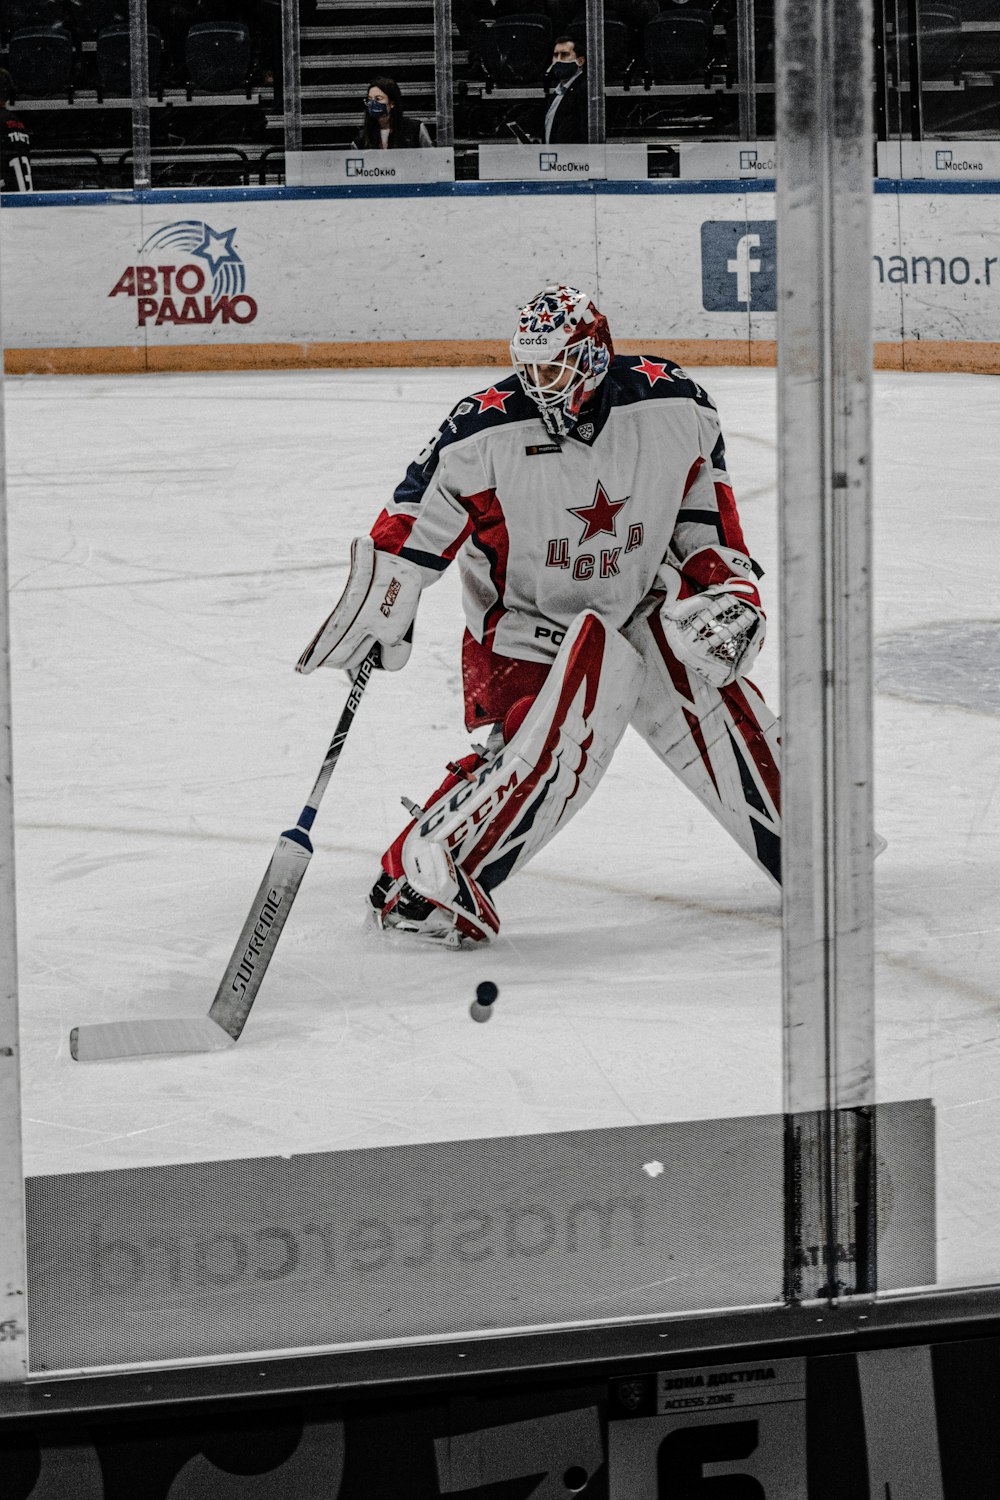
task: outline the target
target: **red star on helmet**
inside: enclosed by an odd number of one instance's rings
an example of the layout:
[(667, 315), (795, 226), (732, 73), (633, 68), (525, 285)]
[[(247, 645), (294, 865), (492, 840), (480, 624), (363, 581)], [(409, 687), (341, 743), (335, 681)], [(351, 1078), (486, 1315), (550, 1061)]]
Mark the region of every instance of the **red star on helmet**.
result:
[(504, 392), (492, 387), (489, 390), (473, 395), (472, 399), (476, 400), (479, 404), (480, 415), (487, 410), (495, 408), (505, 412), (505, 403), (512, 393), (508, 391)]
[(581, 538), (581, 544), (585, 543), (597, 535), (605, 533), (614, 536), (616, 532), (616, 516), (626, 503), (629, 497), (617, 502), (611, 502), (602, 484), (598, 482), (593, 502), (589, 507), (569, 508), (584, 524), (584, 532)]
[(667, 372), (665, 364), (651, 361), (643, 356), (637, 365), (633, 367), (636, 371), (645, 375), (652, 386), (659, 380), (672, 381), (673, 377)]

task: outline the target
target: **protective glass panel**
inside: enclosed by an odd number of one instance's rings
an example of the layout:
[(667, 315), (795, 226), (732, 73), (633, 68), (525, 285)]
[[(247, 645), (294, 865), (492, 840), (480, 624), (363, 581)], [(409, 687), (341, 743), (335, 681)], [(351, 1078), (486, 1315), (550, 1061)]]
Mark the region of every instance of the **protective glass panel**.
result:
[(288, 138), (288, 183), (298, 186), (404, 186), (453, 180), (454, 164), (446, 129), (441, 133), (442, 151), (432, 150), (439, 142), (439, 98), (448, 95), (451, 71), (444, 71), (436, 37), (436, 6), (417, 0), (387, 0), (362, 6), (339, 0), (318, 0), (314, 7), (302, 10), (299, 35), (300, 65), (301, 150)]
[[(147, 0), (150, 67), (150, 120), (153, 187), (249, 185), (274, 179), (272, 163), (280, 149), (281, 7), (277, 0), (223, 0), (207, 5), (161, 0)], [(162, 63), (156, 60), (162, 47)]]
[[(6, 102), (29, 137), (28, 191), (101, 187), (117, 181), (118, 160), (130, 144), (129, 98), (109, 100), (97, 71), (97, 30), (128, 28), (128, 0), (99, 14), (96, 7), (16, 2), (4, 7), (3, 29)], [(12, 189), (5, 176), (4, 190)]]
[[(319, 1), (313, 22), (302, 25), (302, 67), (306, 145), (381, 149), (385, 132), (387, 144), (394, 149), (433, 145), (436, 113), (435, 86), (434, 12), (429, 3), (346, 5)], [(366, 102), (383, 108), (376, 114), (366, 107)]]
[[(315, 850), (240, 1040), (180, 1055), (88, 1062), (84, 1039), (103, 1023), (181, 1022), (200, 1045), (229, 959), (238, 1002), (255, 974), (278, 909), (262, 879), (284, 830), (291, 833), (350, 697), (342, 672), (296, 675), (293, 665), (346, 585), (351, 538), (366, 534), (413, 461), (425, 464), (449, 411), (489, 426), (516, 388), (501, 368), (241, 370), (267, 339), (297, 335), (272, 203), (207, 196), (196, 201), (22, 206), (4, 216), (8, 328), (21, 371), (72, 364), (54, 352), (73, 305), (90, 374), (14, 375), (9, 396), (16, 791), (19, 824), (25, 1119), (35, 1368), (63, 1369), (539, 1327), (773, 1302), (782, 1296), (779, 902), (768, 876), (633, 729), (627, 731), (592, 799), (497, 894), (501, 933), (489, 948), (452, 950), (365, 928), (366, 903), (389, 845), (449, 770), (491, 736), (489, 715), (468, 733), (460, 664), (464, 613), (457, 566), (424, 592), (409, 663), (367, 683), (310, 836)], [(576, 449), (584, 471), (559, 528), (545, 523), (520, 567), (546, 569), (564, 603), (531, 626), (558, 634), (526, 659), (545, 663), (594, 583), (612, 586), (651, 539), (642, 480), (593, 458), (584, 434)], [(411, 248), (429, 234), (450, 304), (514, 212), (525, 215), (521, 250), (476, 316), (503, 352), (515, 305), (543, 280), (538, 225), (577, 215), (574, 196), (489, 198), (444, 227), (416, 195), (390, 202), (396, 235)], [(775, 600), (773, 372), (706, 367), (683, 399), (717, 401), (747, 539)], [(326, 213), (344, 236), (324, 328), (346, 307), (376, 345), (387, 316), (357, 296), (370, 271), (355, 252), (374, 198), (308, 203), (309, 243)], [(770, 772), (741, 712), (703, 754), (676, 704), (710, 803), (712, 779), (766, 820)], [(531, 414), (516, 460), (534, 494), (559, 456)], [(573, 268), (592, 283), (626, 227), (613, 204)], [(623, 355), (637, 396), (680, 384), (654, 345), (644, 363)], [(623, 351), (639, 343), (641, 288), (614, 292)], [(231, 315), (207, 324), (181, 317), (187, 295), (198, 309), (217, 275)], [(75, 277), (44, 314), (66, 238), (73, 242)], [(753, 680), (773, 700), (778, 659), (768, 644)], [(470, 1014), (482, 983), (500, 991), (486, 1022)], [(672, 459), (677, 502), (692, 474)]]
[[(474, 0), (460, 0), (452, 6), (455, 30), (454, 77), (455, 128), (460, 175), (473, 175), (477, 160), (480, 178), (534, 178), (559, 172), (592, 177), (635, 178), (679, 176), (677, 144), (738, 137), (736, 54), (732, 52), (723, 7), (643, 0), (598, 6), (591, 17), (581, 0), (552, 0), (534, 7), (477, 5)], [(603, 55), (603, 130), (597, 116), (591, 125), (588, 94), (597, 48), (589, 26), (598, 34)]]
[[(273, 0), (198, 5), (150, 0), (144, 11), (148, 45), (148, 123), (154, 187), (256, 183), (282, 137), (274, 113), (274, 76), (281, 68), (280, 5)], [(4, 7), (11, 97), (29, 132), (35, 191), (131, 187), (135, 178), (136, 150), (131, 62), (133, 21), (128, 0), (39, 1)]]
[(1000, 73), (1000, 19), (992, 0), (964, 0), (960, 5), (940, 3), (920, 5), (917, 20), (920, 77), (920, 116), (923, 136), (959, 141), (981, 141), (995, 138), (1000, 128), (1000, 104), (997, 99), (996, 80)]
[[(555, 82), (550, 75), (556, 37), (568, 36), (574, 45), (560, 48), (574, 57), (586, 55), (585, 6), (566, 2), (560, 7), (504, 5), (495, 7), (470, 0), (452, 0), (454, 47), (453, 57), (455, 142), (459, 161), (469, 163), (460, 175), (477, 176), (478, 146), (525, 146), (546, 142), (545, 120)], [(574, 82), (563, 113), (564, 141), (587, 142), (586, 81), (582, 73)], [(581, 34), (571, 38), (571, 29)]]
[[(995, 600), (976, 587), (975, 552), (994, 524), (992, 504), (976, 476), (997, 459), (994, 375), (880, 371), (876, 386), (875, 520), (876, 827), (888, 844), (876, 862), (877, 1068), (881, 1097), (925, 1096), (933, 1100), (937, 1118), (938, 1284), (948, 1286), (995, 1283), (1000, 1277), (995, 1143), (1000, 1124), (997, 1106), (996, 980), (999, 941), (994, 910), (1000, 872), (1000, 824), (997, 801), (999, 699)], [(900, 253), (911, 265), (913, 251), (966, 252), (982, 276), (980, 231), (971, 225), (972, 215), (994, 212), (992, 198), (972, 204), (949, 200), (939, 242), (929, 246), (926, 204), (903, 199)], [(962, 294), (947, 281), (905, 290), (908, 305), (920, 298), (925, 330), (942, 304)], [(917, 567), (924, 582), (916, 592), (907, 585)]]
[(734, 92), (737, 112), (733, 121), (734, 131), (741, 139), (773, 141), (775, 133), (774, 89), (775, 73), (775, 17), (773, 0), (726, 0), (721, 9), (721, 21), (725, 34), (726, 78), (728, 88)]
[[(317, 197), (304, 208), (232, 197), (20, 206), (4, 214), (5, 333), (15, 368), (7, 399), (25, 1126), (35, 1370), (96, 1367), (660, 1316), (781, 1300), (785, 1194), (781, 1084), (779, 902), (766, 874), (772, 771), (742, 707), (709, 743), (691, 677), (664, 680), (685, 755), (668, 770), (656, 712), (625, 734), (591, 799), (497, 894), (501, 930), (492, 945), (456, 950), (371, 928), (381, 856), (448, 774), (455, 815), (474, 793), (495, 714), (462, 681), (464, 610), (530, 567), (565, 584), (526, 659), (550, 661), (591, 585), (613, 585), (650, 540), (641, 484), (581, 429), (579, 486), (552, 525), (538, 507), (519, 553), (491, 510), (491, 482), (464, 493), (455, 536), (412, 543), (419, 555), (476, 552), (465, 600), (454, 562), (422, 596), (410, 662), (353, 690), (341, 672), (296, 676), (292, 666), (347, 584), (351, 541), (366, 534), (409, 467), (420, 474), (462, 421), (493, 423), (518, 394), (504, 366), (513, 310), (552, 273), (553, 246), (569, 246), (564, 274), (602, 292), (638, 414), (674, 400), (717, 403), (744, 543), (763, 568), (770, 637), (751, 675), (771, 707), (778, 687), (775, 372), (712, 365), (722, 339), (769, 358), (775, 288), (773, 208), (765, 193), (697, 193), (615, 196), (508, 192), (427, 205), (421, 195)], [(880, 828), (890, 843), (881, 860), (880, 1093), (904, 1106), (879, 1133), (881, 1286), (991, 1277), (989, 1021), (974, 1013), (989, 985), (992, 740), (975, 729), (990, 705), (988, 604), (951, 611), (970, 570), (927, 542), (945, 484), (989, 438), (977, 375), (880, 375), (877, 437), (888, 468), (878, 493)], [(912, 255), (904, 199), (886, 233), (881, 338), (901, 348), (915, 309), (893, 268)], [(514, 457), (540, 501), (562, 451), (534, 418)], [(364, 343), (366, 368), (286, 370), (320, 330), (339, 346)], [(941, 406), (953, 416), (956, 448), (935, 474), (912, 419)], [(951, 1128), (938, 1160), (948, 1196), (934, 1269), (930, 1098)], [(669, 273), (653, 290), (633, 246), (662, 242), (664, 226), (701, 256), (663, 255)], [(432, 369), (377, 364), (417, 337), (449, 341)], [(712, 800), (734, 799), (753, 824), (751, 856), (711, 815)], [(954, 841), (954, 863), (927, 863), (925, 827), (944, 796), (954, 801), (935, 837)], [(314, 825), (299, 813), (331, 745), (339, 757)], [(964, 244), (945, 258), (987, 297), (992, 273)], [(372, 288), (372, 222), (388, 262), (402, 245), (408, 258)], [(141, 1058), (94, 1060), (102, 1023)], [(656, 467), (693, 487), (713, 453)], [(236, 1039), (208, 1015), (218, 988), (245, 1029)], [(983, 529), (970, 475), (955, 525)], [(506, 782), (461, 816), (486, 821), (512, 789)], [(308, 302), (288, 276), (289, 251), (314, 273)], [(433, 265), (416, 301), (409, 267)], [(666, 362), (682, 352), (696, 386)], [(959, 314), (943, 304), (935, 339)], [(944, 583), (925, 579), (932, 549)], [(920, 453), (918, 476), (897, 454)], [(923, 699), (944, 678), (950, 697)]]

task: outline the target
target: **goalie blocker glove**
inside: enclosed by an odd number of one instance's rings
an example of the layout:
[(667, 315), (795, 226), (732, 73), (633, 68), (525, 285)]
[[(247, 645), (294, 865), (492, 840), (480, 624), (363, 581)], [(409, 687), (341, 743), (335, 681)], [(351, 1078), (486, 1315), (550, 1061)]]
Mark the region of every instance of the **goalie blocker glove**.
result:
[(381, 667), (391, 671), (400, 670), (408, 660), (412, 646), (413, 625), (423, 583), (420, 568), (406, 560), (376, 549), (370, 536), (355, 538), (351, 545), (351, 565), (348, 580), (340, 600), (299, 659), (296, 670), (306, 674), (321, 666), (339, 667), (353, 673), (375, 643), (381, 645)]
[[(660, 611), (666, 641), (679, 660), (717, 689), (745, 675), (763, 646), (766, 626), (755, 578), (754, 564), (745, 555), (723, 546), (701, 549), (686, 559), (680, 570), (666, 563), (656, 577), (668, 593)], [(692, 582), (700, 591), (689, 592)]]

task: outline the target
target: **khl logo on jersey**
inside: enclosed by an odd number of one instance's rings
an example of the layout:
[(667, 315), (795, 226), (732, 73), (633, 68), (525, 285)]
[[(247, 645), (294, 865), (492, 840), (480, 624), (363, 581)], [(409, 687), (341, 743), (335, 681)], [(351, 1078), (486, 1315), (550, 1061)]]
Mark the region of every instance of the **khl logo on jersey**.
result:
[(738, 311), (771, 312), (776, 310), (776, 226), (774, 220), (760, 221), (705, 221), (701, 227), (703, 308), (710, 311)]
[(252, 323), (259, 309), (254, 298), (246, 293), (246, 268), (235, 246), (236, 227), (218, 232), (201, 220), (176, 221), (152, 233), (140, 248), (139, 257), (155, 263), (128, 265), (108, 296), (125, 295), (135, 299), (138, 326), (167, 324)]

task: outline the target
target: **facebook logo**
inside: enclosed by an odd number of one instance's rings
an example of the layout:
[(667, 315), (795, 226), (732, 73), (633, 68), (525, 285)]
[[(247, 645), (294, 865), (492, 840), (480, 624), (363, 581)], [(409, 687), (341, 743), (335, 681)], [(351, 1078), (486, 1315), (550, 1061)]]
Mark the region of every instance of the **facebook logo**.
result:
[(701, 226), (703, 308), (712, 311), (776, 311), (776, 227), (774, 221), (739, 221), (705, 221)]

